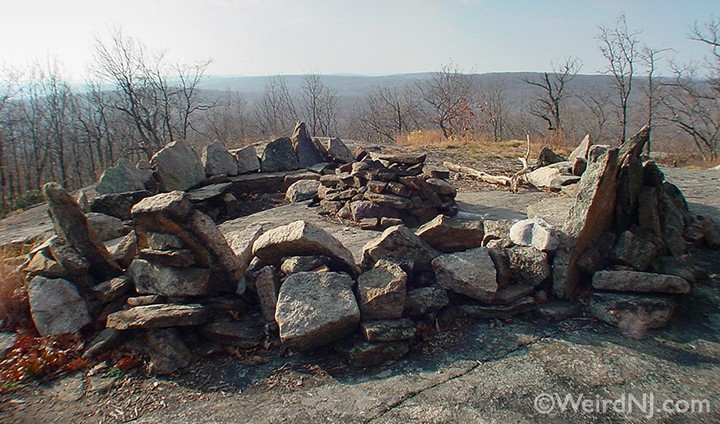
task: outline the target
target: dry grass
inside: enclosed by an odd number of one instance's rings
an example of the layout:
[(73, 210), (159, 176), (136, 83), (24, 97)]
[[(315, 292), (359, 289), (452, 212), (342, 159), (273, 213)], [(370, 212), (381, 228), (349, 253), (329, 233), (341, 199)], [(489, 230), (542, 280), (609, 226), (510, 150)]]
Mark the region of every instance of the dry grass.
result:
[[(399, 144), (414, 149), (452, 151), (474, 160), (501, 158), (511, 158), (524, 157), (527, 150), (527, 140), (516, 140), (490, 141), (478, 136), (472, 138), (444, 139), (439, 130), (418, 130), (396, 138)], [(543, 140), (531, 140), (530, 158), (533, 159), (537, 157), (542, 147), (546, 145)], [(556, 153), (563, 155), (568, 155), (574, 147), (556, 146), (551, 146)]]
[(27, 328), (32, 327), (30, 316), (29, 307), (26, 289), (21, 276), (17, 269), (19, 261), (15, 258), (9, 258), (0, 253), (0, 330), (16, 330), (20, 328)]

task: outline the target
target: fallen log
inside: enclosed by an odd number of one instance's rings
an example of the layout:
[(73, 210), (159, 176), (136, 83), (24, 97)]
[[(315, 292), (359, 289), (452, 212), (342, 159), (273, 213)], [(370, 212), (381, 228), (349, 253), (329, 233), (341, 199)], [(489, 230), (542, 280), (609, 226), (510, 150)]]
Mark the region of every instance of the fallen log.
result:
[(458, 173), (468, 175), (488, 183), (508, 186), (511, 185), (512, 178), (510, 177), (499, 175), (493, 175), (476, 169), (446, 161), (442, 163), (448, 170)]

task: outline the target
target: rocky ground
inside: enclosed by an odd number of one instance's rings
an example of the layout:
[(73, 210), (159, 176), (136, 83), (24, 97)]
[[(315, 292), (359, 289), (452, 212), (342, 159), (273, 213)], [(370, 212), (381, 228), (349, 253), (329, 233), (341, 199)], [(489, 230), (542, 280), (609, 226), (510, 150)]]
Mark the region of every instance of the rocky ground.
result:
[[(439, 332), (428, 329), (426, 342), (416, 345), (404, 359), (375, 368), (348, 368), (337, 355), (329, 351), (294, 355), (277, 348), (212, 356), (165, 378), (151, 377), (138, 367), (124, 373), (110, 367), (62, 374), (0, 396), (0, 422), (301, 422), (586, 422), (720, 422), (720, 259), (717, 251), (700, 251), (697, 259), (713, 276), (696, 286), (692, 295), (685, 298), (669, 327), (644, 334), (641, 340), (623, 337), (614, 327), (599, 323), (583, 314), (570, 320), (559, 320), (569, 306), (557, 303), (543, 308), (536, 314), (507, 321), (493, 320), (438, 322)], [(461, 210), (494, 219), (523, 217), (526, 206), (541, 199), (562, 196), (534, 190), (513, 194), (473, 180), (454, 181), (461, 190), (457, 198)], [(322, 218), (303, 205), (289, 205), (245, 217), (235, 225), (260, 221), (270, 228), (308, 217), (329, 230), (357, 256), (364, 243), (378, 234), (346, 226), (330, 218)], [(720, 220), (720, 172), (665, 168), (668, 179), (682, 188), (693, 212)], [(518, 167), (510, 160), (495, 160), (473, 165), (493, 173)], [(32, 218), (17, 216), (11, 225), (6, 220), (0, 231), (22, 231), (22, 222), (32, 226)], [(683, 413), (685, 402), (708, 400), (709, 411)], [(651, 411), (636, 403), (629, 413), (628, 396), (654, 398)], [(661, 411), (666, 399), (677, 402), (678, 412)], [(590, 402), (576, 411), (571, 404), (581, 398)], [(618, 401), (603, 410), (602, 400)], [(274, 205), (276, 200), (260, 199)], [(573, 402), (563, 404), (569, 395)], [(550, 400), (538, 396), (549, 394)]]

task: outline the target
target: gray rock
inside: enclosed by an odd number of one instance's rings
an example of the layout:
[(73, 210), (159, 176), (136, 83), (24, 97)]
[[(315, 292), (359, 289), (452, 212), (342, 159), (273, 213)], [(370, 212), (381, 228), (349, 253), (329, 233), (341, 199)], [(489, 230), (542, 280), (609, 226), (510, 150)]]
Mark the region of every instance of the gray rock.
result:
[(255, 274), (252, 286), (257, 296), (263, 317), (266, 321), (270, 322), (274, 321), (278, 299), (278, 295), (280, 284), (275, 269), (271, 266), (265, 266)]
[(275, 317), (280, 329), (280, 337), (283, 343), (292, 348), (300, 350), (310, 350), (333, 342), (355, 331), (360, 320), (360, 312), (352, 290), (353, 280), (345, 274), (329, 273), (296, 273), (287, 278), (280, 289)]
[(150, 249), (142, 249), (138, 254), (138, 258), (142, 259), (157, 265), (171, 267), (181, 267), (179, 268), (189, 267), (195, 264), (195, 259), (190, 250), (186, 249), (160, 250)]
[(127, 304), (132, 307), (139, 306), (143, 306), (147, 305), (165, 303), (167, 299), (165, 296), (155, 295), (146, 295), (142, 296), (129, 297), (127, 300)]
[(370, 269), (378, 259), (393, 258), (403, 260), (409, 260), (413, 261), (415, 270), (420, 271), (428, 271), (432, 269), (431, 263), (433, 259), (440, 255), (440, 252), (434, 249), (409, 229), (403, 226), (395, 226), (387, 229), (376, 239), (369, 242), (363, 247), (363, 269)]
[(198, 304), (189, 304), (185, 305), (171, 304), (150, 304), (152, 305), (137, 306), (129, 309), (116, 312), (108, 315), (106, 326), (112, 328), (119, 330), (142, 328), (146, 329), (191, 326), (199, 325), (207, 322), (209, 317), (205, 308)]
[(195, 189), (190, 190), (186, 192), (188, 200), (194, 203), (199, 203), (217, 199), (225, 195), (232, 187), (232, 182), (223, 182), (216, 184), (212, 184)]
[(405, 304), (407, 275), (400, 265), (380, 258), (371, 269), (358, 276), (357, 286), (358, 302), (363, 320), (392, 319), (401, 318)]
[(331, 260), (331, 267), (336, 270), (345, 271), (354, 276), (358, 274), (358, 269), (354, 262), (353, 254), (335, 238), (324, 230), (313, 224), (303, 221), (296, 221), (285, 226), (279, 227), (264, 233), (256, 240), (253, 246), (253, 254), (267, 263), (278, 264), (282, 257), (289, 256), (318, 254), (328, 256)]
[(580, 176), (584, 173), (587, 168), (587, 160), (582, 158), (576, 158), (573, 160), (572, 173), (572, 174), (579, 177)]
[(5, 359), (7, 352), (11, 350), (19, 336), (15, 333), (7, 332), (0, 332), (0, 360)]
[(624, 270), (616, 271), (599, 271), (594, 274), (592, 280), (592, 287), (599, 290), (608, 290), (628, 292), (644, 292), (657, 293), (680, 294), (688, 294), (691, 290), (691, 285), (684, 279), (676, 276)]
[(86, 303), (80, 296), (75, 285), (69, 281), (62, 279), (49, 279), (44, 277), (36, 276), (28, 283), (28, 296), (31, 316), (39, 334), (43, 336), (54, 336), (65, 333), (78, 333), (81, 328), (91, 322)]
[(483, 220), (484, 235), (483, 240), (483, 245), (487, 245), (490, 240), (499, 239), (505, 239), (509, 238), (510, 228), (518, 221), (508, 220)]
[(628, 230), (621, 233), (610, 253), (610, 258), (613, 262), (631, 266), (638, 271), (646, 271), (658, 254), (659, 250), (658, 246), (640, 235), (636, 235), (633, 231)]
[(231, 176), (238, 175), (238, 163), (236, 159), (225, 147), (220, 141), (217, 140), (203, 148), (201, 156), (201, 162), (205, 171), (205, 175), (209, 176), (216, 175), (226, 175)]
[(128, 277), (123, 275), (124, 276), (117, 277), (101, 283), (91, 289), (93, 293), (100, 301), (107, 303), (114, 301), (128, 292), (132, 288), (132, 283)]
[(385, 320), (365, 321), (361, 322), (360, 327), (363, 336), (368, 342), (375, 343), (385, 343), (389, 342), (411, 340), (417, 336), (417, 329), (413, 321), (406, 319), (395, 319), (393, 320)]
[(133, 218), (137, 220), (147, 217), (149, 219), (154, 220), (159, 216), (163, 216), (179, 222), (183, 222), (187, 221), (193, 209), (192, 204), (185, 193), (182, 191), (172, 191), (174, 192), (160, 194), (146, 198), (137, 203), (131, 210)]
[(509, 319), (516, 315), (528, 312), (536, 308), (536, 301), (531, 297), (524, 297), (508, 305), (461, 305), (457, 307), (461, 315), (475, 318), (488, 319)]
[(224, 345), (234, 346), (243, 349), (251, 349), (260, 346), (265, 340), (265, 335), (263, 327), (260, 323), (247, 320), (245, 321), (234, 321), (222, 320), (205, 324), (199, 327), (199, 331), (201, 335), (210, 340), (216, 341)]
[(301, 180), (290, 185), (287, 190), (285, 196), (288, 201), (292, 203), (295, 203), (313, 199), (318, 193), (319, 181), (315, 180)]
[(238, 167), (238, 173), (243, 174), (253, 172), (260, 170), (260, 161), (254, 146), (250, 145), (243, 148), (238, 149), (233, 152), (236, 158)]
[(286, 137), (277, 139), (267, 144), (262, 154), (261, 165), (261, 172), (293, 171), (299, 168), (298, 159), (293, 148), (292, 140)]
[(324, 156), (316, 144), (309, 135), (304, 122), (298, 122), (295, 127), (291, 138), (294, 151), (297, 157), (299, 166), (302, 168), (307, 168), (319, 163), (324, 162)]
[(483, 222), (478, 220), (470, 221), (451, 218), (441, 214), (432, 220), (421, 226), (416, 232), (417, 235), (433, 247), (443, 252), (448, 253), (462, 251), (482, 246), (484, 234), (484, 229)]
[(395, 163), (403, 165), (414, 165), (424, 163), (426, 159), (427, 155), (423, 153), (419, 154), (408, 153), (404, 154), (384, 154), (379, 156), (378, 160), (384, 161), (390, 163)]
[(344, 341), (336, 346), (335, 350), (343, 356), (348, 361), (354, 365), (360, 367), (364, 367), (382, 364), (387, 361), (400, 359), (409, 352), (409, 346), (407, 342), (371, 343), (358, 336)]
[(291, 256), (282, 258), (282, 263), (279, 269), (286, 275), (288, 275), (299, 272), (309, 272), (328, 265), (330, 264), (330, 258), (322, 255), (314, 255), (312, 256)]
[(117, 263), (111, 256), (100, 238), (88, 222), (86, 217), (77, 203), (65, 190), (55, 183), (48, 183), (43, 186), (43, 193), (48, 203), (49, 212), (52, 219), (56, 234), (75, 248), (89, 262), (89, 273), (102, 281), (119, 275), (121, 271)]
[(600, 320), (619, 327), (627, 335), (634, 338), (642, 338), (647, 330), (666, 326), (671, 318), (676, 306), (676, 300), (673, 296), (621, 294), (606, 292), (594, 292), (590, 298), (588, 309), (592, 316)]
[[(109, 251), (112, 257), (123, 269), (127, 269), (137, 253), (137, 239), (135, 231), (131, 231), (131, 232), (110, 247), (109, 246)], [(112, 241), (107, 242), (112, 244)]]
[(406, 210), (407, 209), (412, 209), (414, 206), (412, 201), (408, 198), (392, 194), (382, 193), (376, 193), (368, 191), (364, 194), (364, 198), (369, 201), (372, 202), (381, 207), (383, 207)]
[(221, 268), (226, 272), (235, 285), (241, 279), (247, 268), (247, 264), (242, 261), (235, 253), (228, 244), (224, 236), (212, 220), (211, 218), (201, 212), (196, 210), (192, 214), (189, 221), (189, 230), (201, 244), (205, 248), (213, 254)]
[(556, 250), (560, 243), (554, 228), (540, 218), (522, 220), (514, 224), (510, 229), (510, 238), (516, 245), (523, 246), (531, 246), (542, 251), (552, 251)]
[(496, 271), (493, 262), (485, 248), (476, 248), (461, 252), (441, 255), (433, 260), (432, 264), (436, 277), (437, 283), (444, 288), (473, 298), (482, 301), (488, 302), (492, 300), (498, 288)]
[(454, 197), (457, 193), (457, 189), (453, 185), (448, 182), (441, 179), (430, 178), (426, 180), (426, 182), (432, 191), (440, 195), (444, 195)]
[(568, 158), (569, 161), (573, 161), (576, 158), (588, 159), (589, 150), (592, 144), (590, 138), (589, 134), (585, 136), (581, 142), (571, 153)]
[(196, 185), (205, 179), (205, 174), (204, 169), (195, 151), (188, 145), (185, 142), (177, 140), (168, 144), (151, 158), (150, 162), (155, 171), (157, 177), (159, 181), (161, 190), (167, 192), (178, 190), (186, 190)]
[(188, 268), (184, 268), (168, 267), (154, 264), (142, 259), (134, 259), (128, 270), (128, 273), (134, 282), (137, 292), (141, 294), (155, 294), (167, 296), (200, 296), (208, 294), (209, 290), (210, 269), (192, 267)]
[(257, 224), (253, 224), (242, 230), (234, 230), (223, 233), (230, 247), (238, 258), (239, 261), (242, 267), (247, 270), (253, 257), (253, 245), (263, 232), (262, 226)]
[(538, 156), (535, 167), (539, 168), (561, 162), (573, 161), (567, 159), (553, 151), (549, 146), (543, 146)]
[(565, 185), (562, 180), (558, 180), (557, 177), (565, 176), (576, 182), (579, 177), (572, 175), (572, 162), (560, 162), (539, 168), (527, 174), (525, 174), (528, 181), (534, 186), (540, 188), (546, 188), (554, 190), (559, 190), (562, 185)]
[(70, 277), (69, 273), (57, 262), (50, 257), (46, 249), (42, 249), (33, 255), (28, 263), (21, 270), (31, 276), (42, 276), (48, 278), (66, 278)]
[(99, 354), (116, 346), (122, 339), (123, 332), (112, 328), (105, 328), (91, 341), (88, 344), (82, 355), (83, 360), (93, 358)]
[(547, 254), (532, 247), (526, 247), (516, 246), (506, 250), (509, 257), (511, 271), (514, 279), (518, 283), (535, 287), (539, 285), (549, 277), (551, 272)]
[(160, 330), (151, 330), (146, 332), (144, 338), (145, 346), (150, 356), (150, 372), (157, 375), (166, 375), (171, 374), (177, 370), (188, 366), (192, 359), (192, 354), (184, 343), (175, 329), (164, 329)]
[(617, 197), (614, 226), (617, 231), (622, 231), (629, 228), (637, 218), (638, 212), (637, 208), (638, 202), (638, 196), (643, 186), (644, 178), (642, 160), (637, 156), (631, 155), (625, 157), (620, 167), (618, 178)]
[(642, 186), (638, 195), (638, 223), (641, 228), (657, 237), (662, 237), (661, 224), (659, 212), (659, 205), (658, 192), (656, 187)]
[(695, 276), (693, 271), (693, 267), (684, 257), (662, 256), (657, 258), (650, 267), (649, 272), (658, 274), (673, 275), (684, 279), (691, 284), (695, 282)]
[(131, 192), (145, 189), (144, 182), (138, 170), (123, 158), (114, 166), (104, 171), (95, 189), (100, 194)]
[(124, 221), (132, 218), (130, 211), (134, 205), (144, 198), (151, 196), (151, 192), (144, 190), (119, 193), (113, 193), (102, 195), (92, 200), (90, 207), (90, 211), (112, 216), (120, 219)]
[(492, 304), (503, 305), (509, 305), (528, 295), (532, 294), (534, 290), (533, 286), (522, 284), (510, 284), (496, 292), (494, 297), (491, 302)]
[(113, 216), (93, 212), (87, 213), (87, 219), (89, 224), (95, 231), (99, 238), (103, 241), (110, 240), (124, 236), (130, 232), (130, 228), (125, 226), (122, 220)]
[(403, 316), (412, 317), (420, 317), (429, 313), (438, 311), (446, 306), (450, 303), (446, 290), (436, 285), (420, 288), (409, 291), (406, 296), (405, 307), (403, 312)]
[(48, 247), (53, 259), (57, 262), (71, 275), (80, 276), (87, 274), (90, 264), (78, 251), (64, 240), (55, 236), (48, 240)]
[(720, 226), (714, 222), (712, 218), (708, 217), (704, 217), (698, 221), (704, 237), (704, 240), (707, 246), (713, 249), (717, 249), (720, 248)]
[(339, 138), (332, 138), (332, 137), (328, 140), (326, 149), (330, 158), (337, 163), (347, 163), (354, 162), (354, 158), (352, 153), (342, 140)]
[(538, 306), (536, 313), (539, 317), (553, 321), (562, 321), (577, 316), (580, 312), (580, 305), (575, 302), (557, 300), (552, 302), (544, 304)]
[(508, 285), (513, 277), (511, 268), (509, 255), (506, 248), (492, 248), (488, 247), (487, 250), (496, 270), (498, 289), (502, 289)]
[[(559, 298), (572, 298), (579, 278), (579, 272), (576, 266), (577, 260), (589, 246), (603, 234), (611, 229), (615, 208), (619, 150), (600, 146), (593, 146), (589, 152), (588, 167), (581, 179), (576, 197), (567, 219), (561, 230), (571, 241), (571, 246), (566, 246), (565, 251), (556, 254), (552, 292)], [(559, 255), (562, 261), (557, 261)]]
[(687, 247), (682, 235), (686, 226), (690, 221), (690, 217), (686, 201), (682, 193), (676, 186), (668, 182), (664, 182), (659, 193), (659, 207), (662, 237), (663, 241), (673, 256), (681, 256), (687, 253)]

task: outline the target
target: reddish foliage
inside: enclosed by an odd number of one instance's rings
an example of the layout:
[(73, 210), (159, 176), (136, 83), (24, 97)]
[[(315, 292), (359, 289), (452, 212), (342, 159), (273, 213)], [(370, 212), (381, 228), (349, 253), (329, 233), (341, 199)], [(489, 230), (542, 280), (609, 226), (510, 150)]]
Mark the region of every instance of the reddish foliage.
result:
[(7, 384), (22, 382), (41, 377), (58, 371), (69, 370), (73, 371), (87, 367), (87, 362), (80, 358), (81, 343), (77, 337), (72, 335), (63, 335), (56, 337), (36, 337), (26, 333), (20, 335), (16, 341), (12, 350), (8, 352), (6, 358), (0, 362), (0, 382), (4, 383), (0, 391), (5, 393)]

